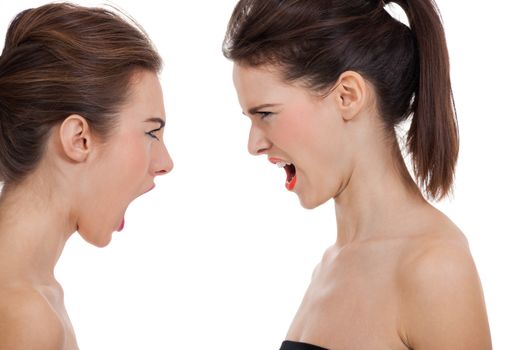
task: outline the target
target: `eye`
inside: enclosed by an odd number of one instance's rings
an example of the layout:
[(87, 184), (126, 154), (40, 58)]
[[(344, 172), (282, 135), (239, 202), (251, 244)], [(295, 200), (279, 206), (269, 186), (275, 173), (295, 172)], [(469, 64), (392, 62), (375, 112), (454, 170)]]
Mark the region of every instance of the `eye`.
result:
[(272, 112), (260, 111), (255, 113), (261, 118), (259, 119), (264, 119), (269, 117), (273, 115), (274, 113)]
[(147, 135), (156, 140), (160, 140), (158, 136), (154, 134), (159, 131), (160, 131), (160, 128), (144, 133)]

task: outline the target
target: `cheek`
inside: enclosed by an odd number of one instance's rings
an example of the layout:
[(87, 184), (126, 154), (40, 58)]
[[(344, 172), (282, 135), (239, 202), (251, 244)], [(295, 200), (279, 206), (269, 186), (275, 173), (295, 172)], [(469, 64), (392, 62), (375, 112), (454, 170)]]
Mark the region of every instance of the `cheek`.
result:
[(333, 163), (338, 157), (338, 150), (341, 145), (337, 140), (340, 140), (341, 129), (341, 125), (337, 124), (335, 118), (326, 111), (321, 108), (309, 107), (311, 108), (296, 108), (288, 115), (282, 118), (282, 122), (274, 129), (274, 137), (276, 141), (279, 140), (284, 149), (295, 161), (300, 162), (304, 165), (312, 163), (324, 167), (328, 164)]
[(84, 202), (89, 203), (82, 207), (79, 217), (78, 225), (80, 235), (88, 242), (99, 247), (107, 245), (111, 239), (111, 233), (116, 229), (125, 210), (125, 206), (143, 190), (149, 169), (151, 141), (138, 138), (135, 134), (134, 137), (122, 138), (106, 153), (104, 158), (98, 163), (88, 190), (83, 198)]
[(130, 200), (140, 193), (147, 180), (149, 169), (149, 144), (136, 137), (127, 139), (126, 142), (119, 143), (119, 147), (114, 148), (108, 158), (104, 160), (105, 164), (97, 180), (97, 192), (102, 194), (107, 198), (106, 205), (110, 208), (104, 208), (111, 214), (115, 208), (120, 208), (123, 202)]
[(285, 147), (284, 151), (289, 152), (297, 151), (293, 148), (299, 148), (303, 149), (308, 148), (308, 141), (315, 137), (316, 131), (315, 121), (311, 110), (298, 107), (293, 109), (289, 109), (286, 114), (279, 116), (279, 123), (273, 127), (273, 138), (276, 142), (280, 143)]
[(276, 131), (278, 136), (289, 141), (289, 148), (285, 149), (297, 164), (302, 176), (302, 181), (305, 186), (302, 192), (301, 201), (302, 206), (306, 208), (314, 208), (335, 195), (345, 175), (343, 161), (344, 144), (348, 142), (344, 132), (344, 124), (333, 110), (321, 107), (309, 106), (310, 108), (296, 109), (294, 115), (290, 115), (289, 118), (283, 118), (283, 123), (280, 130)]
[(136, 138), (130, 138), (124, 143), (125, 147), (120, 151), (119, 155), (120, 157), (118, 163), (121, 171), (123, 175), (131, 176), (134, 174), (138, 176), (147, 172), (149, 168), (150, 159), (151, 143), (140, 140)]

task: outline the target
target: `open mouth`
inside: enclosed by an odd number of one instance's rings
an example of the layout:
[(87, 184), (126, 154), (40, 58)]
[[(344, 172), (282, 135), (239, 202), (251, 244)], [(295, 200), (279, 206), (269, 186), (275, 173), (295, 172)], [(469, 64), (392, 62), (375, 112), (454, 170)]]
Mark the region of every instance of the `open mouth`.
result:
[(297, 179), (295, 166), (292, 164), (286, 164), (284, 167), (287, 176), (285, 185), (288, 190), (291, 191), (294, 189), (296, 182)]
[(296, 185), (297, 178), (296, 169), (295, 165), (293, 163), (277, 158), (273, 157), (269, 157), (269, 159), (268, 159), (271, 163), (276, 165), (280, 168), (284, 168), (284, 169), (286, 173), (286, 179), (285, 186), (289, 191), (293, 191)]
[(280, 168), (284, 168), (286, 172), (286, 180), (285, 185), (288, 190), (291, 191), (293, 190), (296, 184), (297, 178), (296, 173), (296, 169), (293, 163), (288, 163), (284, 161), (280, 160), (271, 159), (270, 161), (275, 164)]

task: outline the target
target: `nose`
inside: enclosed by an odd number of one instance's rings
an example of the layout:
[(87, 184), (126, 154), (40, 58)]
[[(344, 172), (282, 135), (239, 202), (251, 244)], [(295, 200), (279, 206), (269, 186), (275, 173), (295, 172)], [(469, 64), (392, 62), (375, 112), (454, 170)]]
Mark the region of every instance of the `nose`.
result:
[(271, 146), (271, 142), (267, 138), (262, 130), (252, 123), (249, 135), (248, 146), (248, 150), (250, 154), (255, 155), (260, 155), (265, 153)]
[(170, 172), (173, 168), (173, 162), (169, 153), (163, 141), (162, 143), (156, 143), (160, 146), (154, 153), (151, 164), (151, 171), (154, 176), (164, 175)]

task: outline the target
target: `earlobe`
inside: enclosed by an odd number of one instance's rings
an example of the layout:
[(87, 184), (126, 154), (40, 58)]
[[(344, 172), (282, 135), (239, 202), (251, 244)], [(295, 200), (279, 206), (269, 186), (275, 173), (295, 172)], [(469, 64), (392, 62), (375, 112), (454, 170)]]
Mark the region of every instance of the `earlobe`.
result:
[(79, 115), (71, 115), (62, 122), (59, 130), (60, 138), (60, 142), (65, 155), (73, 161), (76, 162), (83, 162), (87, 159), (88, 155), (91, 150), (92, 137), (89, 125), (86, 119)]
[(367, 94), (367, 86), (365, 80), (359, 73), (352, 71), (345, 71), (340, 75), (337, 87), (335, 91), (337, 98), (338, 106), (341, 112), (341, 116), (347, 121), (354, 119), (361, 111), (365, 105)]

